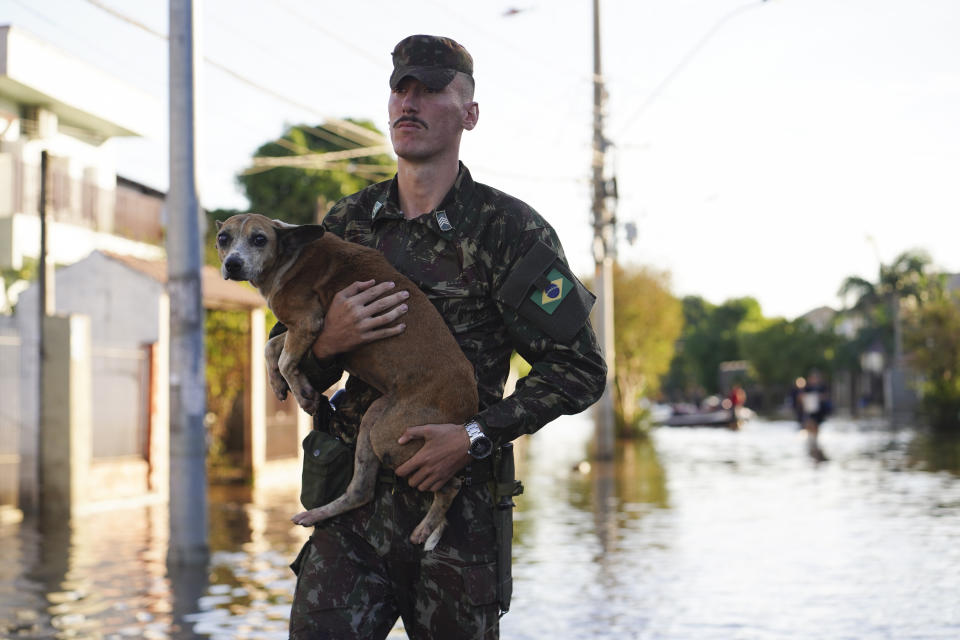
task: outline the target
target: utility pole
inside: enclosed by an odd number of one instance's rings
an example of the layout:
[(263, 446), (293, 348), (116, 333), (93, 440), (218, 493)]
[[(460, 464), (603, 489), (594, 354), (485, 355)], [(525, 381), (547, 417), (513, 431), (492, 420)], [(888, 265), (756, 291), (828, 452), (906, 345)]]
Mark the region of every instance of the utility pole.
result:
[(615, 372), (613, 276), (613, 263), (616, 256), (614, 218), (607, 204), (607, 198), (616, 195), (605, 175), (605, 157), (608, 144), (603, 132), (605, 91), (602, 75), (599, 0), (593, 0), (593, 31), (594, 63), (593, 84), (594, 96), (593, 115), (592, 194), (593, 251), (595, 260), (595, 285), (599, 303), (596, 309), (595, 324), (608, 369), (605, 389), (596, 409), (596, 429), (597, 459), (608, 460), (613, 459), (614, 447), (614, 424), (613, 387), (615, 380)]
[(166, 202), (167, 219), (168, 292), (170, 303), (170, 535), (167, 560), (169, 565), (182, 566), (205, 564), (209, 556), (208, 542), (207, 485), (205, 462), (205, 388), (204, 315), (202, 301), (201, 211), (196, 182), (197, 155), (195, 141), (196, 102), (195, 41), (194, 27), (199, 10), (193, 0), (169, 0), (169, 84), (170, 184)]
[[(49, 153), (44, 149), (41, 154), (39, 207), (38, 211), (40, 219), (40, 246), (38, 276), (39, 293), (37, 326), (38, 344), (38, 414), (42, 422), (47, 393), (43, 383), (46, 363), (45, 326), (45, 318), (55, 313), (55, 288), (54, 267), (49, 255)], [(38, 428), (36, 438), (36, 456), (37, 490), (33, 507), (39, 509), (43, 494), (44, 476), (44, 467), (42, 459), (42, 428)]]

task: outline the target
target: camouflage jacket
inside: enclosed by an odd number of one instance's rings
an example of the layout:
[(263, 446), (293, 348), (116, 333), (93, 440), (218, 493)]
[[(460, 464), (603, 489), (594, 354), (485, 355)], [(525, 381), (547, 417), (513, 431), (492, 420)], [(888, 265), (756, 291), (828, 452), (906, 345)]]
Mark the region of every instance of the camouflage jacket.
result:
[[(406, 221), (398, 205), (396, 178), (376, 184), (337, 202), (321, 223), (327, 230), (347, 240), (378, 249), (402, 273), (415, 282), (435, 305), (476, 372), (481, 410), (476, 419), (496, 445), (513, 440), (521, 434), (534, 432), (560, 415), (580, 412), (598, 400), (605, 386), (606, 367), (589, 320), (583, 317), (593, 298), (569, 272), (556, 233), (538, 213), (519, 200), (475, 181), (462, 163), (455, 183), (436, 211)], [(562, 341), (551, 337), (523, 316), (532, 312), (516, 309), (505, 302), (504, 289), (519, 262), (536, 246), (546, 244), (560, 268), (590, 301), (573, 320), (572, 337)], [(349, 442), (354, 442), (361, 415), (379, 394), (359, 379), (349, 378), (333, 419), (333, 431)], [(530, 374), (519, 380), (514, 394), (502, 398), (511, 355), (515, 349), (532, 367)], [(343, 372), (333, 361), (314, 375), (317, 388), (327, 389)], [(563, 306), (555, 314), (563, 316)]]

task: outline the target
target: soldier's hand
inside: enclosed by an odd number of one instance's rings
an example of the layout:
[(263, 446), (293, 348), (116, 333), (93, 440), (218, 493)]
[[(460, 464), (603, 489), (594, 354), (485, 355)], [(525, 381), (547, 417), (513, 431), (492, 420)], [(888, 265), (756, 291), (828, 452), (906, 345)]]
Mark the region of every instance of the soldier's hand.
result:
[(423, 439), (424, 443), (420, 450), (411, 458), (395, 470), (396, 475), (407, 478), (409, 485), (422, 491), (437, 491), (442, 487), (472, 459), (467, 452), (471, 443), (463, 425), (451, 424), (430, 424), (407, 428), (398, 440), (398, 444), (404, 444), (414, 439)]
[(396, 287), (394, 282), (382, 282), (378, 284), (373, 280), (352, 283), (335, 295), (326, 314), (322, 331), (312, 348), (314, 355), (320, 360), (328, 359), (338, 354), (347, 352), (363, 344), (399, 334), (405, 329), (405, 324), (395, 322), (408, 310), (404, 301), (410, 296), (407, 291), (390, 292)]

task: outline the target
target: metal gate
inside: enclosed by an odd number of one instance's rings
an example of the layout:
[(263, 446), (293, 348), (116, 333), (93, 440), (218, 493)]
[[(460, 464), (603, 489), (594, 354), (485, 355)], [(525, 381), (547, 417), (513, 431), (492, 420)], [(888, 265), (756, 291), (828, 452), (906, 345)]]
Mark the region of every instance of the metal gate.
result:
[(148, 454), (149, 397), (150, 375), (149, 347), (126, 348), (95, 346), (92, 350), (92, 433), (93, 437), (92, 450), (93, 459), (108, 458), (137, 455), (146, 458)]

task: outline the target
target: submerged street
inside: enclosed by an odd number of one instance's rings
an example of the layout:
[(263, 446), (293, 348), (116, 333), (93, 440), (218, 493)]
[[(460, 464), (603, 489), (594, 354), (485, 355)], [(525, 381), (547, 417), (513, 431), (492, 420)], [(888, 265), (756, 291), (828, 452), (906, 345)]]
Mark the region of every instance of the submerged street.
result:
[[(704, 428), (655, 430), (650, 441), (621, 444), (616, 465), (582, 465), (593, 431), (588, 416), (562, 418), (518, 447), (518, 473), (526, 487), (515, 516), (513, 609), (501, 621), (501, 637), (512, 639), (571, 638), (729, 639), (734, 638), (950, 638), (960, 636), (960, 549), (960, 474), (957, 442), (938, 442), (909, 430), (891, 431), (879, 424), (832, 421), (825, 424), (820, 441), (829, 461), (817, 464), (806, 455), (803, 438), (793, 423), (754, 420), (739, 432)], [(167, 515), (165, 506), (106, 512), (81, 518), (52, 532), (38, 532), (31, 522), (0, 524), (0, 636), (39, 638), (284, 638), (295, 579), (288, 567), (308, 533), (287, 520), (298, 509), (296, 477), (288, 489), (251, 495), (249, 489), (217, 487), (210, 492), (211, 566), (183, 575), (168, 576), (166, 565)]]

